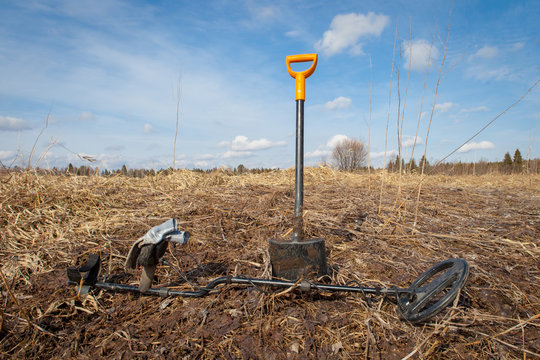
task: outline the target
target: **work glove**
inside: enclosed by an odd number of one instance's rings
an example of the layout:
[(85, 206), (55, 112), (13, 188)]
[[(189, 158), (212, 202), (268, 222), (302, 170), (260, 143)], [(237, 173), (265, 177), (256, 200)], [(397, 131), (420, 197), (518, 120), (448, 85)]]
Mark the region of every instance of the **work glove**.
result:
[(135, 269), (139, 266), (143, 266), (139, 287), (139, 291), (144, 292), (150, 288), (152, 283), (157, 265), (167, 249), (168, 243), (170, 241), (182, 244), (187, 243), (190, 235), (188, 232), (177, 230), (177, 221), (173, 218), (162, 224), (154, 227), (148, 231), (145, 235), (136, 241), (131, 248), (128, 254), (125, 265), (125, 269)]

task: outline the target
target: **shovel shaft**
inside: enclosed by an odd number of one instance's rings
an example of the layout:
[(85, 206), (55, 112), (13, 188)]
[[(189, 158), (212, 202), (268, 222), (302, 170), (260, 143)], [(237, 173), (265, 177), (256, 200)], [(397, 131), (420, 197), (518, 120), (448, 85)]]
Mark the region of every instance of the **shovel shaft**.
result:
[(292, 241), (295, 242), (302, 241), (303, 237), (303, 190), (304, 150), (304, 100), (296, 100), (296, 150), (295, 173), (295, 196), (294, 219)]

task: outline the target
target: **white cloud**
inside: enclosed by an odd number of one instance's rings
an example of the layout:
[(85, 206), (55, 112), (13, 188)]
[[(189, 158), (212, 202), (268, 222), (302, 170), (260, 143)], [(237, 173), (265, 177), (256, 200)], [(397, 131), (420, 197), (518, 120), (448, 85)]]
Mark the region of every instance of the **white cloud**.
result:
[(499, 51), (497, 47), (491, 46), (486, 45), (478, 50), (478, 51), (470, 56), (469, 55), (469, 60), (474, 60), (472, 59), (479, 58), (488, 59), (496, 57), (499, 53)]
[(437, 110), (441, 112), (442, 113), (449, 111), (455, 104), (451, 102), (444, 102), (446, 103), (436, 104), (435, 106), (435, 110)]
[[(256, 140), (250, 140), (245, 136), (239, 135), (234, 138), (232, 142), (222, 141), (217, 145), (220, 147), (230, 147), (230, 150), (218, 156), (221, 158), (226, 159), (244, 157), (248, 157), (253, 155), (253, 151), (263, 150), (274, 147), (283, 146), (287, 145), (285, 141), (279, 141), (273, 142), (264, 138)], [(200, 160), (209, 160), (217, 157), (210, 154), (207, 154), (196, 157)]]
[(390, 18), (385, 15), (370, 12), (367, 14), (355, 13), (335, 15), (330, 25), (330, 29), (324, 32), (323, 37), (315, 43), (315, 49), (329, 56), (339, 53), (349, 48), (354, 55), (362, 54), (362, 44), (358, 42), (361, 37), (370, 36), (380, 36), (385, 27), (390, 23)]
[(153, 128), (151, 124), (147, 123), (146, 123), (143, 130), (145, 134), (147, 134), (151, 132)]
[(257, 12), (258, 18), (274, 18), (280, 15), (281, 13), (278, 8), (272, 7), (264, 7)]
[(92, 112), (85, 111), (80, 114), (79, 119), (83, 121), (91, 121), (95, 120), (95, 118)]
[[(446, 112), (456, 105), (456, 104), (449, 102), (445, 102), (447, 103), (436, 104), (434, 110), (433, 115), (437, 112), (441, 112), (442, 113)], [(429, 111), (423, 111), (420, 116), (421, 120), (427, 117), (430, 117), (432, 113), (430, 109)]]
[[(122, 166), (125, 161), (120, 155), (116, 154), (112, 155), (108, 154), (100, 154), (94, 158), (97, 160), (94, 164), (100, 168), (104, 169), (108, 169), (119, 168)], [(69, 161), (75, 164), (81, 163), (79, 158), (76, 158)], [(82, 163), (86, 165), (89, 163)]]
[[(371, 152), (370, 154), (370, 158), (379, 158), (384, 157), (385, 153), (384, 151), (380, 152)], [(394, 150), (388, 150), (390, 151), (386, 151), (386, 158), (392, 158), (398, 155), (398, 151)]]
[(335, 135), (328, 140), (325, 146), (320, 146), (315, 150), (311, 152), (306, 152), (305, 155), (306, 158), (311, 158), (324, 157), (330, 155), (335, 147), (344, 140), (346, 140), (350, 138), (345, 135), (337, 134), (339, 135)]
[(284, 34), (288, 37), (292, 38), (299, 37), (301, 35), (301, 31), (297, 30), (292, 30), (287, 32)]
[(340, 134), (333, 136), (327, 143), (326, 147), (333, 149), (333, 148), (344, 140), (349, 139), (346, 135), (341, 135)]
[(12, 159), (15, 155), (16, 153), (13, 151), (4, 150), (0, 150), (0, 160), (5, 160)]
[[(433, 64), (434, 60), (436, 60), (438, 56), (438, 49), (427, 41), (423, 39), (418, 39), (411, 42), (404, 42), (405, 53), (406, 61), (404, 61), (404, 67), (408, 68), (410, 62), (411, 69), (418, 71), (422, 71), (426, 69), (429, 63)], [(431, 61), (430, 58), (430, 50), (431, 52)]]
[(196, 159), (201, 160), (208, 160), (215, 159), (216, 157), (215, 155), (211, 154), (204, 154), (196, 156)]
[(115, 152), (125, 150), (125, 146), (123, 145), (110, 145), (105, 148), (106, 151), (111, 151)]
[(258, 25), (262, 22), (269, 21), (282, 17), (282, 12), (278, 7), (274, 6), (261, 6), (256, 2), (251, 2), (248, 4), (248, 10), (251, 14)]
[(488, 141), (482, 141), (478, 143), (473, 142), (463, 145), (458, 151), (458, 152), (463, 153), (468, 152), (474, 150), (481, 150), (492, 149), (494, 148), (494, 144), (492, 142)]
[(239, 22), (238, 24), (249, 29), (258, 28), (266, 24), (270, 24), (279, 20), (283, 17), (281, 9), (277, 6), (271, 5), (267, 6), (256, 1), (246, 1), (242, 3), (246, 6), (246, 7), (250, 14), (250, 17)]
[(305, 155), (306, 158), (318, 158), (330, 155), (332, 151), (331, 150), (319, 149), (314, 150), (316, 151), (311, 152), (307, 152)]
[(525, 45), (523, 42), (518, 42), (513, 45), (512, 50), (515, 51), (522, 49)]
[(22, 119), (6, 116), (0, 116), (0, 131), (13, 131), (26, 130), (31, 128), (29, 124), (25, 121)]
[(489, 108), (485, 106), (477, 106), (479, 107), (468, 108), (464, 108), (460, 110), (460, 113), (467, 113), (483, 111), (489, 111)]
[(194, 163), (193, 163), (195, 167), (202, 168), (206, 167), (210, 164), (206, 161), (194, 161)]
[[(402, 147), (406, 147), (405, 148), (413, 146), (415, 143), (415, 137), (406, 135), (404, 135), (402, 141)], [(423, 144), (423, 139), (417, 136), (416, 137), (416, 145)]]
[(351, 99), (346, 97), (340, 96), (331, 101), (329, 101), (325, 104), (325, 108), (328, 110), (342, 109), (347, 108), (351, 106)]
[(482, 81), (488, 81), (493, 79), (496, 80), (502, 80), (506, 78), (511, 78), (512, 76), (511, 70), (507, 67), (503, 66), (495, 69), (491, 68), (491, 69), (484, 67), (476, 66), (468, 68), (466, 74), (470, 77)]
[(222, 155), (222, 158), (226, 159), (230, 158), (247, 157), (252, 155), (252, 152), (248, 151), (235, 151), (231, 150), (226, 152)]
[[(246, 136), (238, 135), (234, 139), (230, 145), (231, 146), (231, 150), (236, 151), (261, 150), (267, 149), (272, 147), (285, 146), (287, 142), (283, 141), (279, 141), (273, 142), (264, 138), (256, 140), (249, 140)], [(229, 146), (229, 142), (220, 142), (217, 146)]]

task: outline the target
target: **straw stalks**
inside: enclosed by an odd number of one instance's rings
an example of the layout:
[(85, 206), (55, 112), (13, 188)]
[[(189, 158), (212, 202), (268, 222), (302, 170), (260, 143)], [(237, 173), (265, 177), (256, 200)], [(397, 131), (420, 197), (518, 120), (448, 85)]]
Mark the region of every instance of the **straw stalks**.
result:
[(176, 100), (176, 126), (174, 139), (173, 152), (173, 169), (176, 169), (176, 148), (178, 131), (179, 127), (180, 117), (180, 107), (182, 90), (181, 85), (181, 77), (180, 75), (177, 83)]
[[(389, 100), (387, 120), (385, 134), (385, 148), (383, 156), (383, 164), (385, 164), (386, 160), (388, 133), (389, 124), (390, 118), (391, 106), (392, 80), (394, 71), (395, 61), (395, 53), (396, 43), (398, 40), (398, 27), (396, 23), (396, 28), (394, 38), (392, 65), (391, 74), (389, 84)], [(382, 202), (382, 197), (384, 186), (384, 170), (381, 179), (380, 193), (379, 208), (379, 213), (381, 212)]]
[[(35, 153), (36, 147), (38, 142), (40, 138), (44, 132), (48, 127), (50, 115), (50, 110), (48, 114), (45, 121), (45, 125), (40, 131), (34, 142), (34, 143), (28, 158), (27, 170), (32, 168), (32, 159)], [(47, 147), (46, 151), (49, 149)]]
[[(443, 70), (446, 58), (448, 46), (448, 42), (450, 34), (450, 26), (451, 22), (452, 6), (450, 9), (448, 22), (446, 42), (444, 47), (443, 58), (440, 67), (434, 96), (434, 100), (431, 111), (427, 130), (425, 140), (424, 152), (423, 157), (424, 161), (422, 163), (421, 172), (421, 176), (425, 175), (424, 174), (425, 168), (425, 162), (427, 151), (430, 130), (434, 112), (436, 106), (438, 91), (440, 83), (442, 71)], [(414, 224), (415, 226), (418, 218), (418, 209), (420, 200), (420, 196), (422, 187), (422, 182), (420, 182), (418, 188), (416, 205), (415, 210)]]
[(369, 113), (368, 136), (368, 146), (367, 150), (368, 156), (367, 155), (368, 164), (368, 168), (369, 182), (368, 186), (370, 192), (371, 190), (371, 164), (370, 160), (371, 156), (371, 121), (372, 115), (373, 93), (372, 89), (373, 83), (373, 72), (371, 55), (369, 55), (370, 71), (370, 109)]
[[(66, 267), (82, 263), (89, 253), (101, 252), (103, 261), (100, 279), (137, 285), (139, 271), (125, 272), (123, 265), (129, 246), (151, 227), (175, 216), (182, 228), (193, 233), (188, 246), (170, 247), (167, 256), (182, 275), (165, 265), (158, 267), (159, 284), (181, 289), (203, 285), (217, 276), (232, 274), (260, 277), (269, 275), (268, 239), (284, 236), (292, 226), (294, 170), (290, 169), (271, 173), (234, 175), (219, 171), (208, 174), (182, 170), (143, 178), (84, 176), (40, 175), (35, 172), (11, 173), (0, 176), (0, 269), (5, 279), (0, 282), (0, 300), (4, 322), (0, 336), (0, 358), (113, 358), (117, 357), (192, 358), (427, 358), (459, 359), (465, 354), (478, 359), (503, 358), (520, 359), (540, 353), (537, 341), (540, 309), (538, 200), (540, 196), (540, 175), (425, 176), (415, 233), (411, 219), (393, 217), (393, 205), (400, 180), (398, 174), (387, 173), (382, 199), (376, 181), (369, 192), (369, 174), (341, 172), (326, 168), (307, 168), (305, 174), (305, 232), (308, 237), (326, 239), (329, 265), (335, 269), (331, 281), (337, 284), (358, 283), (371, 286), (409, 286), (418, 275), (437, 262), (456, 255), (469, 261), (472, 273), (460, 300), (429, 323), (417, 328), (397, 319), (395, 305), (380, 298), (290, 291), (251, 287), (226, 287), (217, 293), (201, 299), (165, 299), (121, 293), (97, 292), (91, 296), (77, 295), (77, 289), (66, 285)], [(413, 174), (401, 179), (404, 193), (415, 191), (421, 176)], [(410, 209), (415, 199), (405, 199)], [(382, 178), (382, 170), (371, 175)]]

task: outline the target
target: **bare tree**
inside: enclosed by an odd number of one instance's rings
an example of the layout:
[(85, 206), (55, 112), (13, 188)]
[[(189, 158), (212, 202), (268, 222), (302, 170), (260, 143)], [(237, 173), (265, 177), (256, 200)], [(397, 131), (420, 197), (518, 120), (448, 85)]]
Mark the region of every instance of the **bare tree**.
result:
[(365, 144), (357, 139), (344, 139), (336, 145), (332, 152), (332, 159), (339, 170), (350, 171), (358, 170), (364, 166), (367, 160), (368, 154)]

